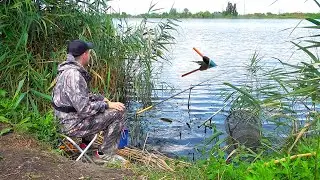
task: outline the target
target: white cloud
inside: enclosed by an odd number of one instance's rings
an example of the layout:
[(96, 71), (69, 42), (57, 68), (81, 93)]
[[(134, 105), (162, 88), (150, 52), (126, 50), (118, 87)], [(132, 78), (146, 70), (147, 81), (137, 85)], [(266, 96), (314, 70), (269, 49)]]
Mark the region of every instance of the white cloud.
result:
[[(165, 8), (161, 11), (169, 11), (172, 6), (181, 12), (184, 8), (188, 8), (192, 12), (206, 11), (207, 10), (211, 12), (219, 11), (223, 11), (229, 1), (237, 4), (238, 13), (243, 14), (245, 8), (245, 13), (252, 13), (259, 12), (263, 13), (268, 12), (276, 13), (293, 12), (319, 12), (320, 9), (313, 0), (279, 0), (275, 2), (275, 0), (213, 0), (160, 0), (152, 2), (158, 2), (156, 8)], [(149, 8), (152, 1), (150, 0), (114, 0), (109, 2), (109, 3), (116, 11), (121, 12), (126, 12), (132, 14), (139, 14), (147, 12)], [(276, 2), (273, 4), (271, 3)]]

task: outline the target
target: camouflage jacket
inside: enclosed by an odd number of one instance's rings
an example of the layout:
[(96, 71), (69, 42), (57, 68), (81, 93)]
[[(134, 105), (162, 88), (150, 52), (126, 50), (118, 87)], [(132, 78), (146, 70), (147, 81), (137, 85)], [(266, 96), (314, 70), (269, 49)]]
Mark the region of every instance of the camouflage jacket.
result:
[(99, 94), (93, 94), (89, 92), (88, 84), (91, 79), (89, 74), (80, 63), (78, 63), (72, 55), (68, 54), (66, 62), (61, 63), (58, 67), (58, 73), (56, 84), (53, 90), (52, 95), (52, 103), (57, 107), (70, 107), (73, 109), (75, 109), (74, 112), (64, 112), (60, 111), (55, 108), (55, 116), (58, 118), (59, 122), (62, 126), (62, 131), (71, 128), (79, 123), (83, 120), (87, 118), (93, 118), (97, 113), (101, 113), (105, 111), (108, 107), (107, 103), (104, 102), (104, 97)]

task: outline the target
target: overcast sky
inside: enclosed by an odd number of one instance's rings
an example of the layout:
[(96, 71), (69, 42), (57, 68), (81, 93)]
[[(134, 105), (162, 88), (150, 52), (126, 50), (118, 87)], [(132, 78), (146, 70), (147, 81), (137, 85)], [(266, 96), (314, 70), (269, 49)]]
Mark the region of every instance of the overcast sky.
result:
[[(172, 6), (178, 10), (178, 11), (182, 11), (184, 8), (188, 8), (192, 13), (202, 11), (208, 11), (212, 12), (224, 10), (228, 2), (237, 3), (237, 9), (240, 14), (246, 13), (253, 13), (258, 12), (263, 13), (270, 12), (274, 13), (295, 12), (320, 12), (320, 9), (313, 0), (279, 0), (273, 4), (272, 3), (276, 0), (153, 0), (154, 3), (158, 2), (156, 8), (165, 8), (161, 11), (169, 11)], [(113, 0), (108, 3), (118, 12), (126, 12), (130, 14), (139, 14), (147, 12), (150, 6), (151, 0)]]

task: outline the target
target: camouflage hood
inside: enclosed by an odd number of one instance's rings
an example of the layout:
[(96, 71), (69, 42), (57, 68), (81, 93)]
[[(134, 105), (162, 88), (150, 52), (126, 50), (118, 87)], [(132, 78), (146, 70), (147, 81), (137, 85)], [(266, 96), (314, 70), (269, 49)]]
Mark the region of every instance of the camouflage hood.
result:
[(68, 53), (67, 57), (66, 61), (65, 61), (58, 66), (58, 72), (59, 74), (63, 71), (71, 69), (75, 69), (78, 70), (85, 79), (88, 84), (91, 80), (91, 76), (90, 75), (82, 65), (75, 60), (74, 56), (73, 56), (69, 54)]

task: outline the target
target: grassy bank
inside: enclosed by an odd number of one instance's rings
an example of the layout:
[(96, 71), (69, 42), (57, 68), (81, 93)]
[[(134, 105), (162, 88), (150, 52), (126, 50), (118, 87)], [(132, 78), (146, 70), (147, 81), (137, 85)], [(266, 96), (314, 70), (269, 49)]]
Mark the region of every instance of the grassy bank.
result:
[[(276, 153), (268, 155), (253, 154), (249, 152), (242, 152), (242, 155), (235, 156), (232, 163), (227, 163), (224, 157), (224, 152), (217, 153), (217, 155), (212, 155), (207, 159), (198, 161), (188, 168), (184, 168), (178, 169), (174, 172), (169, 172), (157, 171), (155, 174), (155, 170), (147, 167), (139, 166), (132, 169), (137, 174), (142, 174), (153, 179), (254, 179), (258, 180), (262, 179), (266, 180), (273, 179), (318, 179), (320, 170), (319, 166), (320, 157), (317, 155), (309, 154), (309, 152), (314, 152), (318, 153), (320, 148), (317, 137), (313, 139), (309, 139), (299, 144), (295, 153), (290, 155), (283, 153)], [(253, 160), (249, 161), (247, 157), (251, 157)], [(303, 156), (295, 158), (295, 155)], [(291, 155), (294, 158), (290, 159)]]

